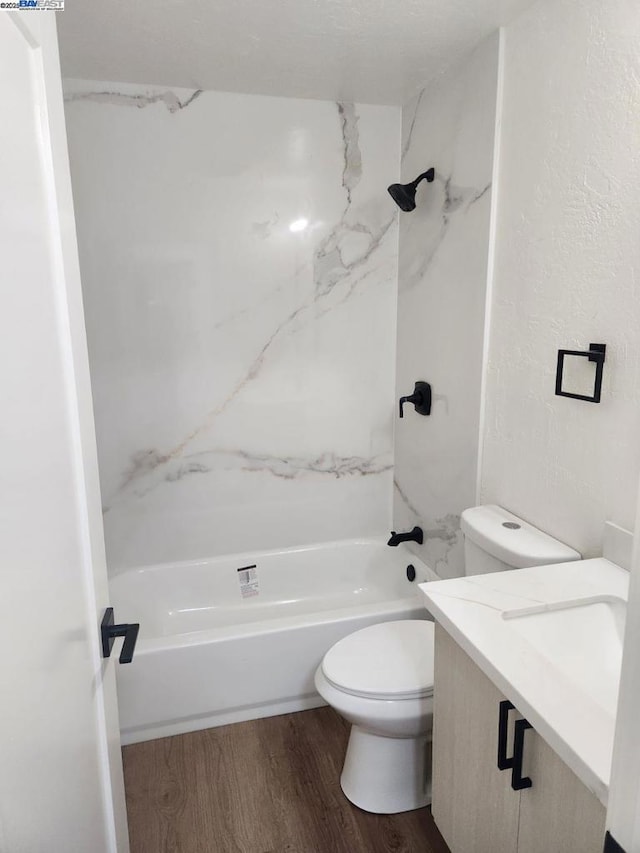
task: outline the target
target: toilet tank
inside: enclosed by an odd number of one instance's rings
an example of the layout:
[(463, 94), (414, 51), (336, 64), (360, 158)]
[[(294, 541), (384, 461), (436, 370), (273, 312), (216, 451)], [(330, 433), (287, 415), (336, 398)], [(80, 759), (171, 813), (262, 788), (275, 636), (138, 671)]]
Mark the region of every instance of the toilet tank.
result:
[(572, 561), (581, 559), (581, 555), (573, 549), (496, 505), (472, 507), (464, 511), (461, 517), (461, 528), (464, 535), (465, 559), (465, 575), (474, 575), (525, 567)]

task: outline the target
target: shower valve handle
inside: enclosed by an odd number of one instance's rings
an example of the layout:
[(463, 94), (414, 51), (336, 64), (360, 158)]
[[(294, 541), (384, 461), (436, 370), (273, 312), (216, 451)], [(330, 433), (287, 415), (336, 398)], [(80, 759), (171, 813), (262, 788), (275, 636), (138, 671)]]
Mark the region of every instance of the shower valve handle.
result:
[(404, 404), (409, 403), (415, 404), (421, 401), (421, 397), (417, 398), (416, 394), (412, 394), (412, 395), (401, 397), (399, 401), (399, 417), (402, 418), (404, 417), (403, 412), (403, 408)]
[(405, 403), (409, 403), (413, 404), (417, 413), (425, 416), (430, 415), (432, 398), (432, 393), (430, 384), (422, 381), (416, 381), (413, 394), (399, 398), (399, 417), (404, 418), (403, 407)]

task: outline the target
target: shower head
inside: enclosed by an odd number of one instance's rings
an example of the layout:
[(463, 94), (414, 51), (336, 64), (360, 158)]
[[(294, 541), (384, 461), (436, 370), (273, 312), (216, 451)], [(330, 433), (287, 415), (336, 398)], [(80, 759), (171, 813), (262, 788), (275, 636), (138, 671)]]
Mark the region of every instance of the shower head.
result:
[(418, 176), (413, 182), (404, 185), (400, 184), (393, 184), (388, 187), (388, 191), (395, 202), (404, 212), (410, 212), (416, 208), (415, 197), (418, 184), (424, 179), (428, 182), (433, 182), (435, 175), (434, 167), (430, 169)]

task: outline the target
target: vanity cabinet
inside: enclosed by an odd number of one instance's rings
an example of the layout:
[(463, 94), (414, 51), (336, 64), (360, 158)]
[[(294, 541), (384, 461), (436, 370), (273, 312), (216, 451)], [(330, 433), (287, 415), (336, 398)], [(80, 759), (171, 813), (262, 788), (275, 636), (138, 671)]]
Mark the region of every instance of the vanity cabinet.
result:
[[(452, 853), (602, 853), (605, 828), (605, 808), (536, 732), (523, 723), (519, 725), (523, 746), (522, 775), (531, 779), (531, 786), (518, 790), (512, 789), (512, 769), (499, 770), (497, 766), (500, 706), (507, 701), (502, 694), (440, 625), (436, 624), (433, 754), (433, 816)], [(510, 760), (514, 742), (516, 721), (523, 718), (515, 709), (505, 714), (508, 704), (502, 708), (507, 725), (502, 739)]]

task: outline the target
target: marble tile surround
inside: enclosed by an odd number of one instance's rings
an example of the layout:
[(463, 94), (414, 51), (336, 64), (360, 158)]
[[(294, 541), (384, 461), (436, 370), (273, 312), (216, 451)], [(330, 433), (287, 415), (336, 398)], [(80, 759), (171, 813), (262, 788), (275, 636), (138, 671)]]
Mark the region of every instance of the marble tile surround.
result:
[(397, 366), (397, 396), (411, 393), (415, 380), (430, 381), (434, 395), (431, 417), (420, 417), (410, 407), (395, 429), (394, 530), (404, 530), (420, 523), (425, 533), (424, 545), (410, 545), (443, 579), (463, 574), (463, 543), (459, 524), (461, 510), (475, 503), (485, 307), (488, 256), (498, 62), (498, 33), (483, 42), (465, 62), (438, 78), (403, 109), (402, 180), (409, 181), (433, 165), (437, 174), (434, 183), (419, 185), (416, 211), (401, 215), (400, 226)]
[[(398, 176), (400, 109), (335, 103), (66, 80), (66, 112), (93, 383), (108, 560), (113, 572), (130, 566), (376, 534), (390, 528), (391, 516), (397, 254), (397, 213), (384, 188)], [(295, 232), (289, 226), (304, 219), (309, 225)]]

